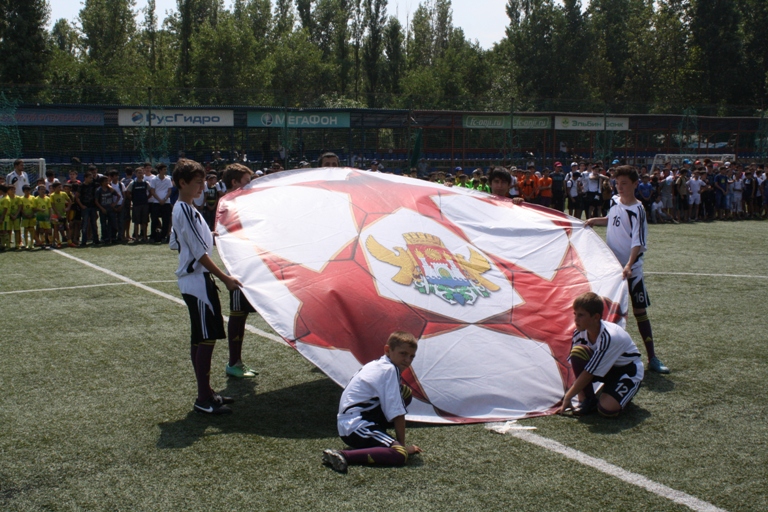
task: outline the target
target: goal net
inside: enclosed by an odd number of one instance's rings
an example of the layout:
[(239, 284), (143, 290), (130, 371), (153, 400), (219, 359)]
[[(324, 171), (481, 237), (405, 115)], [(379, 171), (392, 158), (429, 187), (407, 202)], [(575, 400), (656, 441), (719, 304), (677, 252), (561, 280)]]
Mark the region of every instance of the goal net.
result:
[[(46, 161), (42, 158), (37, 158), (35, 159), (21, 159), (24, 163), (24, 170), (27, 174), (30, 182), (33, 186), (39, 178), (45, 178), (46, 168)], [(6, 176), (14, 170), (14, 163), (17, 159), (0, 159), (0, 175), (4, 177)]]
[(688, 159), (692, 165), (696, 161), (703, 161), (706, 157), (716, 162), (719, 161), (735, 161), (735, 154), (685, 154), (675, 153), (673, 154), (656, 154), (649, 169), (650, 173), (655, 168), (662, 168), (668, 161), (675, 167), (679, 167)]

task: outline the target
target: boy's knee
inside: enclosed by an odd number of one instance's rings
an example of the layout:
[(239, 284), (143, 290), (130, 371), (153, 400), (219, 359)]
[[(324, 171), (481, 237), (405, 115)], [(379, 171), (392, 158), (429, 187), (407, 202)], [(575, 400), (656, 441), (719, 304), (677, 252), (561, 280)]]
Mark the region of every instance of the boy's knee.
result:
[(597, 409), (599, 414), (604, 417), (611, 418), (617, 417), (621, 413), (622, 409), (620, 404), (612, 397), (603, 395), (600, 398)]
[(577, 359), (585, 362), (589, 361), (593, 353), (592, 349), (585, 345), (579, 344), (572, 347), (569, 358), (572, 362), (575, 359)]

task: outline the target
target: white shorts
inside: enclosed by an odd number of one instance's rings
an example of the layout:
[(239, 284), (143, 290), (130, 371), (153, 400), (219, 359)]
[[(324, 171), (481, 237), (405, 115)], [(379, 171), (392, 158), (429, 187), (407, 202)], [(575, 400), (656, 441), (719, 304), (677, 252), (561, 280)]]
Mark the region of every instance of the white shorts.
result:
[(701, 198), (699, 193), (690, 193), (688, 201), (689, 201), (689, 205), (695, 205), (693, 204), (700, 205), (701, 203)]

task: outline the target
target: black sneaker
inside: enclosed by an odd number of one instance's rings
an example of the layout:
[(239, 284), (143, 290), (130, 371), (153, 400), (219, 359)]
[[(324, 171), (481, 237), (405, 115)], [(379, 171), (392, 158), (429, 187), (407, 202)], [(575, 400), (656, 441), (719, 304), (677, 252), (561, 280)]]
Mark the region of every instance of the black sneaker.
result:
[(234, 398), (220, 395), (219, 393), (214, 392), (213, 395), (212, 400), (221, 405), (230, 404), (235, 402)]
[(234, 411), (226, 405), (219, 403), (212, 398), (205, 402), (201, 403), (196, 401), (194, 405), (194, 411), (200, 413), (204, 414), (217, 415), (230, 414)]
[(598, 402), (597, 396), (589, 399), (582, 403), (578, 407), (573, 410), (573, 416), (584, 416), (592, 414), (597, 412)]

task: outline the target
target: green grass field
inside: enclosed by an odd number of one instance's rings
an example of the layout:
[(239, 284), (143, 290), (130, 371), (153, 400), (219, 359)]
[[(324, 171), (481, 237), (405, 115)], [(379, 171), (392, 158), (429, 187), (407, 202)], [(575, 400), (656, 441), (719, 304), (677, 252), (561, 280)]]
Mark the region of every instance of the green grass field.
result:
[[(426, 451), (399, 469), (354, 467), (344, 476), (320, 465), (321, 449), (342, 446), (335, 429), (335, 414), (341, 390), (291, 348), (247, 333), (243, 359), (261, 372), (255, 380), (236, 381), (225, 378), (226, 341), (214, 351), (213, 385), (238, 399), (231, 417), (209, 418), (191, 412), (196, 387), (188, 356), (188, 319), (185, 307), (51, 251), (0, 254), (0, 303), (2, 332), (0, 368), (0, 510), (574, 510), (685, 510), (684, 506), (512, 436), (493, 434), (480, 425), (444, 426), (409, 424), (409, 439)], [(646, 269), (652, 305), (649, 311), (660, 357), (673, 370), (669, 376), (650, 374), (627, 412), (619, 420), (551, 416), (521, 421), (538, 428), (535, 433), (727, 510), (768, 510), (768, 352), (765, 348), (768, 222), (747, 222), (651, 226)], [(70, 250), (66, 253), (178, 297), (174, 276), (177, 255), (163, 246), (118, 246)], [(250, 324), (271, 331), (259, 317), (251, 314)], [(44, 291), (26, 291), (85, 285), (103, 286)], [(631, 320), (628, 331), (638, 340), (637, 328)]]

